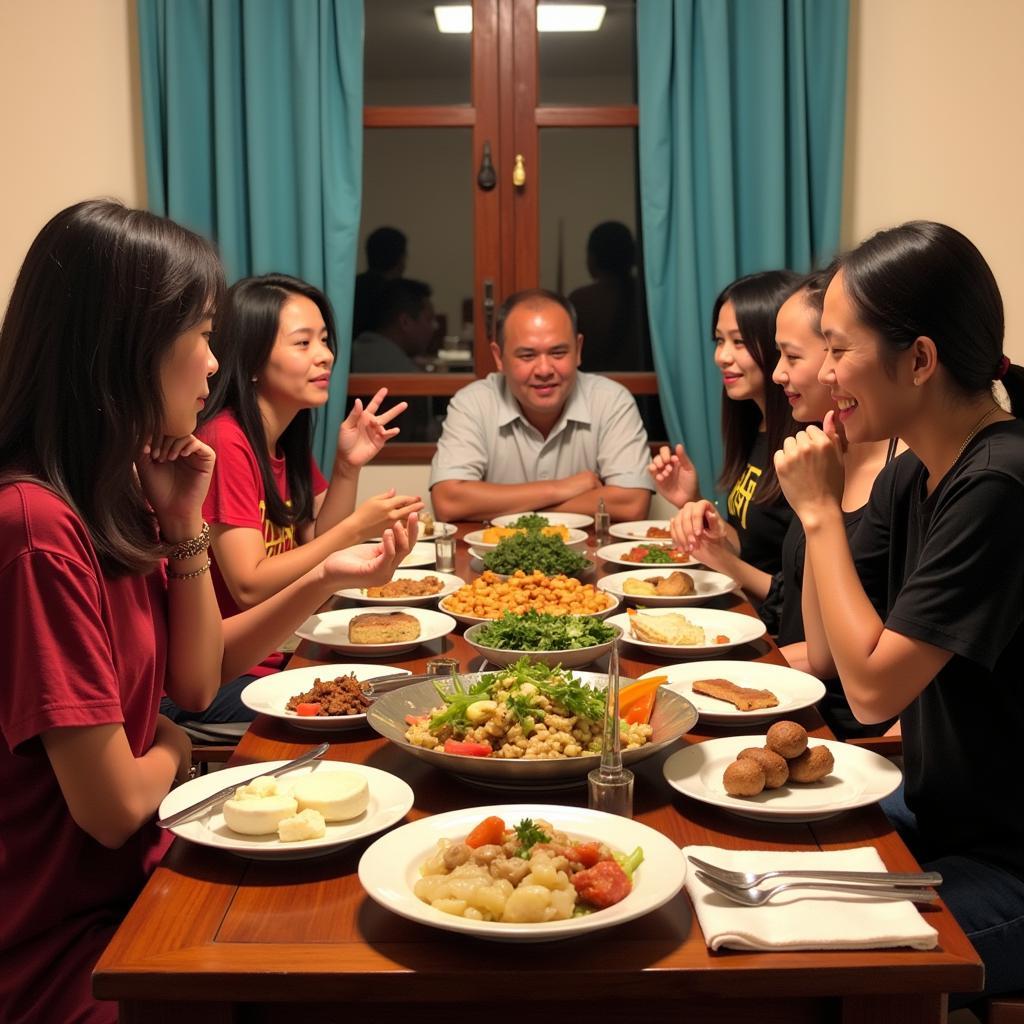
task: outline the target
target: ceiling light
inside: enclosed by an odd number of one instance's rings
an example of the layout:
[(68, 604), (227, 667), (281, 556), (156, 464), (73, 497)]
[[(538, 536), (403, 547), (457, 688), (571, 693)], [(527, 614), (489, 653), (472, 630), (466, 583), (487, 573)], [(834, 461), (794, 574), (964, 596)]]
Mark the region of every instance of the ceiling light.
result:
[(472, 33), (472, 7), (469, 3), (464, 5), (434, 6), (434, 15), (438, 30), (443, 33)]

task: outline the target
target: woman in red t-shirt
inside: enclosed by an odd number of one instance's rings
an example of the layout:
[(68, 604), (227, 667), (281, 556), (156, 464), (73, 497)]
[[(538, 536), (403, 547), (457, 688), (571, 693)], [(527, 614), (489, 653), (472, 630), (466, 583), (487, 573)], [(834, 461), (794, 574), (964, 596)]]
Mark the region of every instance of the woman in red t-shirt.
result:
[(211, 245), (171, 221), (109, 201), (89, 201), (57, 213), (35, 239), (15, 284), (0, 334), (0, 602), (0, 646), (7, 654), (0, 693), (0, 906), (0, 1019), (7, 1023), (53, 1021), (113, 1022), (117, 1007), (92, 1000), (89, 971), (167, 843), (152, 821), (163, 796), (190, 771), (190, 742), (183, 731), (157, 711), (164, 689), (183, 707), (204, 708), (220, 685), (260, 658), (339, 587), (387, 581), (415, 538), (416, 518), (387, 532), (377, 549), (336, 553), (258, 607), (222, 623), (210, 575), (202, 507), (215, 461), (214, 451), (191, 434), (217, 364), (210, 351), (211, 318), (223, 288), (220, 266)]
[[(354, 545), (424, 507), (419, 497), (396, 495), (393, 489), (354, 508), (359, 472), (399, 429), (387, 426), (407, 407), (404, 402), (377, 414), (388, 391), (381, 389), (364, 408), (359, 399), (341, 425), (329, 484), (322, 476), (311, 452), (312, 410), (325, 405), (335, 354), (336, 334), (331, 306), (321, 290), (283, 273), (242, 279), (231, 287), (217, 314), (215, 340), (220, 367), (197, 435), (217, 452), (217, 462), (202, 513), (211, 526), (214, 583), (221, 612), (226, 617), (268, 599), (334, 551)], [(178, 722), (218, 723), (251, 720), (256, 714), (242, 704), (240, 694), (253, 678), (281, 670), (286, 657), (276, 651), (221, 690), (213, 704), (201, 714), (182, 711), (168, 701), (161, 709)]]

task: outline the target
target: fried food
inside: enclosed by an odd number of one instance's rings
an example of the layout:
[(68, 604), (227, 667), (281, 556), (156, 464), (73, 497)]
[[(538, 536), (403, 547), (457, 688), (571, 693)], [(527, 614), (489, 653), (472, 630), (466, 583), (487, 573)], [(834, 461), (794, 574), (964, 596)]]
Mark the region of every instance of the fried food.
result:
[(766, 779), (764, 771), (758, 763), (752, 760), (744, 758), (736, 760), (728, 765), (724, 771), (723, 780), (726, 791), (730, 796), (753, 796), (759, 794), (765, 787)]
[(767, 746), (788, 760), (799, 756), (807, 747), (808, 738), (806, 730), (802, 726), (795, 722), (784, 720), (775, 723), (768, 729), (766, 737)]
[(771, 691), (767, 690), (741, 687), (725, 679), (715, 678), (716, 679), (697, 680), (692, 683), (693, 692), (734, 704), (739, 711), (749, 711), (778, 706), (778, 699)]
[(443, 582), (435, 576), (431, 575), (419, 580), (404, 578), (394, 579), (382, 586), (366, 588), (365, 593), (367, 597), (392, 599), (397, 598), (427, 596), (439, 593), (443, 588)]
[(789, 777), (790, 771), (787, 761), (780, 755), (768, 748), (750, 747), (739, 752), (738, 759), (749, 759), (760, 765), (765, 774), (765, 789), (776, 789), (785, 784)]
[(433, 537), (435, 529), (435, 520), (432, 514), (424, 511), (419, 514), (418, 519), (419, 523), (420, 535), (424, 537)]
[(630, 577), (623, 582), (622, 589), (624, 594), (632, 596), (657, 596), (657, 591), (656, 586), (653, 579), (646, 580)]
[(638, 612), (630, 615), (629, 623), (633, 636), (645, 642), (678, 646), (691, 646), (705, 644), (705, 634), (703, 629), (693, 623), (680, 613), (663, 613), (657, 614)]
[(522, 613), (532, 609), (542, 613), (561, 615), (593, 615), (605, 612), (615, 603), (613, 598), (593, 586), (563, 575), (550, 577), (536, 571), (529, 575), (519, 570), (506, 580), (491, 572), (485, 572), (478, 578), (447, 597), (442, 603), (443, 611), (486, 619), (499, 619), (505, 611)]
[(349, 642), (355, 644), (377, 644), (392, 643), (416, 640), (420, 635), (420, 625), (419, 620), (405, 612), (383, 612), (358, 615), (350, 620), (348, 630)]
[(808, 747), (801, 755), (789, 761), (789, 773), (791, 781), (799, 783), (813, 783), (819, 781), (831, 772), (834, 767), (834, 758), (830, 749), (824, 746)]

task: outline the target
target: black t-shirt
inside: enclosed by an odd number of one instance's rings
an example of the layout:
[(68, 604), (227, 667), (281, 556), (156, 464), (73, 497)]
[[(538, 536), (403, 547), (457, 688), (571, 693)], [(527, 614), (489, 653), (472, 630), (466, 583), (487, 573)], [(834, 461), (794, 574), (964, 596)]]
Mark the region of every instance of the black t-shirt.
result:
[(728, 521), (738, 532), (742, 560), (772, 575), (780, 570), (782, 542), (793, 515), (792, 510), (783, 497), (770, 504), (755, 502), (757, 490), (764, 471), (773, 455), (768, 449), (767, 434), (759, 432), (749, 455), (747, 468), (733, 485), (727, 497)]
[(952, 652), (953, 657), (902, 715), (906, 802), (917, 817), (924, 847), (914, 851), (921, 861), (952, 853), (974, 856), (1024, 876), (1024, 812), (1016, 780), (1020, 775), (1018, 745), (1024, 741), (1024, 549), (1017, 534), (1024, 522), (1024, 421), (993, 424), (977, 436), (930, 496), (926, 492), (927, 472), (911, 452), (889, 464), (879, 476), (852, 545), (857, 570), (869, 594), (879, 587), (887, 594), (885, 628)]

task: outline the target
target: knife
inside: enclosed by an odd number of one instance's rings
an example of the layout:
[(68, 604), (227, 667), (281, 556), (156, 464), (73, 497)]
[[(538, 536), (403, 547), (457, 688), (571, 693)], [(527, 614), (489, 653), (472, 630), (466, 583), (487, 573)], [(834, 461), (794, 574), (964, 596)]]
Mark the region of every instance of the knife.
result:
[(244, 781), (236, 782), (185, 808), (157, 821), (157, 826), (161, 828), (171, 828), (189, 820), (214, 805), (233, 796), (238, 787), (247, 785), (257, 778), (264, 777), (276, 777), (308, 764), (320, 758), (329, 750), (330, 744), (325, 742), (300, 757), (272, 770), (259, 772)]

